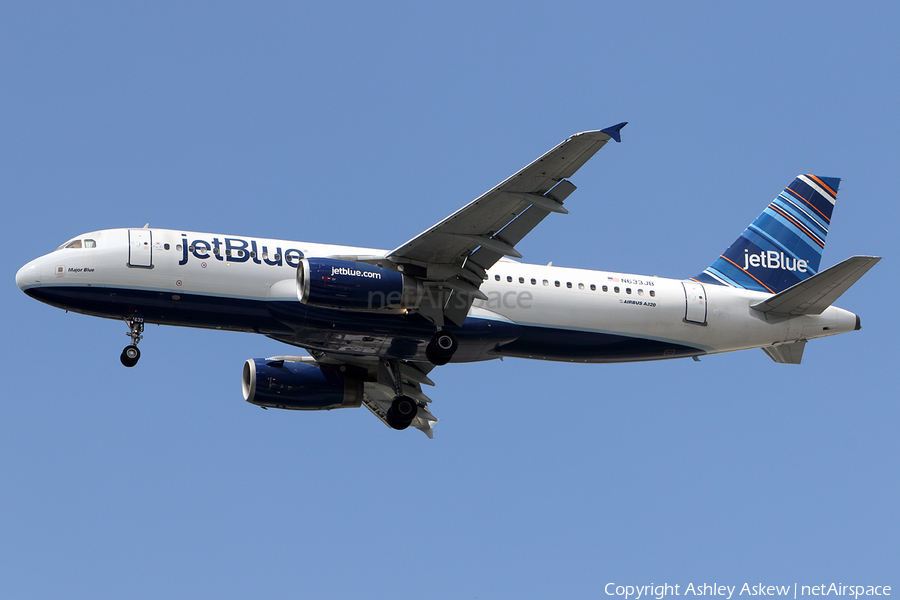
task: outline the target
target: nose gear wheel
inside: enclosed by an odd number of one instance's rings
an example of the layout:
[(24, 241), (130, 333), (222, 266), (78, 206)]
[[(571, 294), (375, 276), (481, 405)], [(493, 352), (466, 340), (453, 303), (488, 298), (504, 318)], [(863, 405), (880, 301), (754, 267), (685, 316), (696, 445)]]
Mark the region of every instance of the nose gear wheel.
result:
[(143, 337), (144, 323), (143, 315), (131, 315), (125, 319), (130, 331), (126, 334), (132, 339), (132, 344), (123, 349), (120, 358), (121, 363), (127, 367), (132, 367), (136, 365), (140, 357), (140, 352), (137, 345)]

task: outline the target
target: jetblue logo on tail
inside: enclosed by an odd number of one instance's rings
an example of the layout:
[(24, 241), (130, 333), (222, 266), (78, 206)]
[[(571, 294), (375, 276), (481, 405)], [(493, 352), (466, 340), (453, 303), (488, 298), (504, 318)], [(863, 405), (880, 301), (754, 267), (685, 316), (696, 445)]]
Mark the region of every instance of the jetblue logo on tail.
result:
[(708, 268), (693, 279), (703, 283), (723, 285), (772, 293), (778, 293), (813, 275), (818, 271), (840, 180), (835, 178), (800, 175), (778, 195), (729, 248)]
[(748, 249), (744, 249), (744, 270), (760, 267), (768, 269), (783, 269), (789, 271), (796, 271), (802, 273), (808, 273), (808, 264), (806, 260), (794, 258), (785, 255), (784, 252), (768, 251), (762, 251), (757, 254), (750, 254)]

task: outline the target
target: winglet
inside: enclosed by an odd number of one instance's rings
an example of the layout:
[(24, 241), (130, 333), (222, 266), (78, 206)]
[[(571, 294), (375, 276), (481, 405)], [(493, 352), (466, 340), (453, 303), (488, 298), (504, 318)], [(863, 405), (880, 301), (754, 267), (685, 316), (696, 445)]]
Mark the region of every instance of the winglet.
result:
[(621, 142), (621, 138), (620, 133), (621, 129), (628, 123), (626, 122), (621, 123), (604, 129), (600, 132), (608, 135), (617, 142)]

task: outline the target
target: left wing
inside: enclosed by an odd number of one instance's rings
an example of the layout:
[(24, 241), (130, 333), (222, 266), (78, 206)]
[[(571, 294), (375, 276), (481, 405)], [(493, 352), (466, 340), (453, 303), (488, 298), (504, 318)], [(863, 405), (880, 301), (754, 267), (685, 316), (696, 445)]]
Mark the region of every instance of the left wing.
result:
[[(445, 317), (460, 326), (474, 298), (485, 298), (479, 289), (487, 271), (503, 256), (521, 257), (514, 246), (551, 212), (567, 214), (561, 203), (577, 188), (567, 180), (611, 139), (620, 142), (620, 130), (627, 124), (623, 122), (603, 130), (583, 132), (572, 136), (500, 184), (434, 226), (389, 253), (387, 257), (404, 273), (419, 279), (430, 293), (425, 296), (431, 300), (421, 305), (418, 311), (442, 328)], [(447, 304), (454, 293), (460, 301)]]

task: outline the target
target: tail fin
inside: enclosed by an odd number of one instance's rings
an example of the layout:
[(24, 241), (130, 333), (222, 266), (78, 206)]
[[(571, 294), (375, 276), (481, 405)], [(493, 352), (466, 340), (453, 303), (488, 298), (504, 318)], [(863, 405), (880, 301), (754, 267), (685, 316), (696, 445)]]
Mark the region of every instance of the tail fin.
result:
[(778, 293), (814, 275), (818, 272), (826, 237), (830, 223), (840, 179), (806, 174), (799, 176), (779, 194), (728, 249), (708, 268), (693, 279), (700, 282), (774, 293)]

